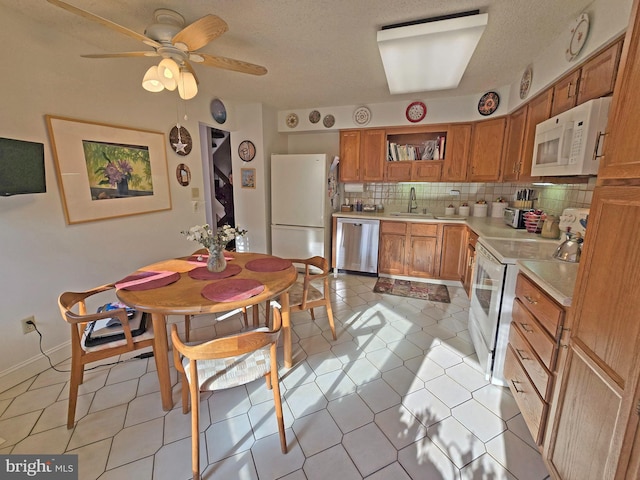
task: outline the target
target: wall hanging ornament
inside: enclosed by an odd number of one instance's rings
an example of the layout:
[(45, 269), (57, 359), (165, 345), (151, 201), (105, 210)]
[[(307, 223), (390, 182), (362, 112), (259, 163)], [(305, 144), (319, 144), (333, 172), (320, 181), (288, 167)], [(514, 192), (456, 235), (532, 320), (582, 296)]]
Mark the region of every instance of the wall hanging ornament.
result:
[(171, 129), (169, 136), (169, 141), (173, 151), (179, 155), (184, 156), (188, 155), (192, 149), (192, 139), (190, 134), (185, 127), (181, 127), (179, 123)]

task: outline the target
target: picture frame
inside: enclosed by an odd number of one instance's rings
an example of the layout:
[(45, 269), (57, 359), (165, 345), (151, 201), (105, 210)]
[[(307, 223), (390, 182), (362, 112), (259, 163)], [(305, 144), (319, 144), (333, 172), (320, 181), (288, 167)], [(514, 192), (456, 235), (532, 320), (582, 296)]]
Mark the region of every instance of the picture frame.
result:
[(247, 188), (256, 189), (256, 168), (241, 168), (241, 188)]
[(67, 224), (75, 224), (172, 209), (164, 134), (159, 132), (50, 115), (45, 115), (47, 124), (65, 216)]

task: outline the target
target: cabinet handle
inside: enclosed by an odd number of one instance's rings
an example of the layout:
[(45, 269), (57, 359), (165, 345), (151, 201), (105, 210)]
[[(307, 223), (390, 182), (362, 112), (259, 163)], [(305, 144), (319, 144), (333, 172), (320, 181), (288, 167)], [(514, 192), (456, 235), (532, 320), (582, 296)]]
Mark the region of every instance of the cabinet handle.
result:
[(522, 360), (530, 360), (532, 359), (522, 354), (522, 351), (524, 350), (518, 349), (517, 348), (515, 349), (519, 356)]
[(568, 84), (567, 93), (567, 99), (570, 99), (572, 97), (571, 92), (571, 88), (573, 84), (573, 82), (571, 82)]
[(513, 384), (514, 390), (518, 393), (524, 393), (524, 390), (519, 390), (516, 384), (521, 382), (519, 382), (515, 380), (511, 380), (512, 386)]
[(530, 304), (534, 305), (538, 303), (537, 301), (533, 300), (530, 296), (526, 295), (524, 295), (524, 299)]
[(521, 328), (522, 328), (524, 332), (529, 333), (534, 333), (534, 330), (530, 329), (528, 325), (528, 324), (520, 322)]

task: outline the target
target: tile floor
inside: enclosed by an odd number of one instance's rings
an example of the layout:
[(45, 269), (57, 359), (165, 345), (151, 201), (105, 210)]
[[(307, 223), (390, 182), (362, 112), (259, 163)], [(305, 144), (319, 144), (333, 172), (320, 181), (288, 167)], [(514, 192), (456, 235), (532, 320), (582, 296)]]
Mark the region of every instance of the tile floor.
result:
[[(319, 312), (314, 324), (306, 311), (293, 315), (294, 367), (280, 372), (289, 454), (281, 455), (271, 393), (260, 380), (242, 387), (202, 396), (201, 469), (204, 479), (314, 480), (318, 479), (419, 480), (482, 479), (541, 480), (549, 477), (509, 390), (488, 384), (478, 370), (477, 360), (466, 329), (468, 300), (462, 288), (450, 287), (451, 304), (447, 304), (372, 293), (375, 278), (341, 274), (331, 281), (338, 340), (332, 341), (325, 313)], [(182, 415), (179, 382), (174, 387), (175, 408), (167, 413), (161, 407), (153, 358), (131, 360), (111, 367), (103, 366), (86, 374), (78, 404), (75, 429), (66, 430), (67, 375), (51, 369), (0, 394), (0, 454), (78, 453), (80, 479), (129, 479), (179, 480), (191, 478), (190, 453), (190, 415)], [(194, 334), (201, 339), (212, 335), (212, 318), (196, 317)], [(215, 323), (220, 334), (242, 325), (238, 318)]]

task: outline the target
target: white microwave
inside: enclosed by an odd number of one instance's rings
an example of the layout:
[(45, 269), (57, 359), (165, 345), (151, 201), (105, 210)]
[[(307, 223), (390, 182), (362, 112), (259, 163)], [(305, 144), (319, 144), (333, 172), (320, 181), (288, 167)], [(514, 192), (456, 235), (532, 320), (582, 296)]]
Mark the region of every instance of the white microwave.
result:
[(597, 99), (591, 100), (538, 124), (536, 130), (531, 175), (537, 176), (597, 175), (600, 157), (602, 153), (602, 146), (601, 137), (605, 132), (611, 97), (604, 97)]

